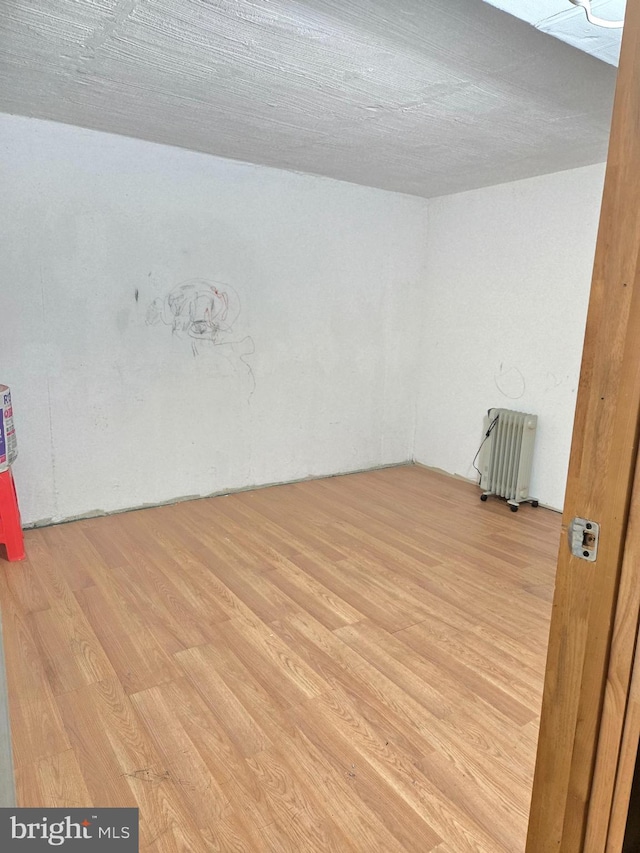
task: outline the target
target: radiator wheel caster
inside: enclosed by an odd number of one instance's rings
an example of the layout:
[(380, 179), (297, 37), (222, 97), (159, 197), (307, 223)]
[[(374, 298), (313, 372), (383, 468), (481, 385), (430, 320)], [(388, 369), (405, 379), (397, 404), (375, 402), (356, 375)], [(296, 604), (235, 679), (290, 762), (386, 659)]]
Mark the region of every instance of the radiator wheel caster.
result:
[(538, 500), (534, 500), (530, 503), (533, 508), (537, 508), (539, 505), (539, 504)]
[(510, 505), (510, 510), (513, 512), (517, 512), (519, 507), (517, 506), (519, 505)]
[(484, 502), (487, 501), (488, 497), (486, 494), (481, 494), (480, 499), (480, 500)]

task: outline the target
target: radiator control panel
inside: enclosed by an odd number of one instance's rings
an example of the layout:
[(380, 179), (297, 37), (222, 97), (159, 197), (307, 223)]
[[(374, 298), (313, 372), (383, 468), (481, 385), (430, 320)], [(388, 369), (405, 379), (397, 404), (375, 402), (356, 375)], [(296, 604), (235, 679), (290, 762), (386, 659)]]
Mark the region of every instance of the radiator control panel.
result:
[(592, 562), (596, 562), (600, 527), (598, 523), (584, 518), (575, 517), (570, 524), (568, 532), (569, 536), (569, 544), (573, 555), (582, 559)]

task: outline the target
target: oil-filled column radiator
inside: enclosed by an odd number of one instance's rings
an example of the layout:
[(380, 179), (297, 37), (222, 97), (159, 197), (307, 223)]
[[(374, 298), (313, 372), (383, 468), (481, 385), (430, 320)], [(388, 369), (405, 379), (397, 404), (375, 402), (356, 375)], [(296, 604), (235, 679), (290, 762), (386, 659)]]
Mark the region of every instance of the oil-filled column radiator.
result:
[(485, 502), (490, 495), (496, 495), (506, 499), (512, 511), (516, 512), (520, 503), (531, 502), (532, 506), (537, 506), (539, 502), (530, 496), (530, 485), (534, 446), (537, 427), (537, 416), (501, 408), (491, 408), (485, 418), (484, 427), (485, 436), (479, 455), (480, 487), (484, 490), (480, 498)]

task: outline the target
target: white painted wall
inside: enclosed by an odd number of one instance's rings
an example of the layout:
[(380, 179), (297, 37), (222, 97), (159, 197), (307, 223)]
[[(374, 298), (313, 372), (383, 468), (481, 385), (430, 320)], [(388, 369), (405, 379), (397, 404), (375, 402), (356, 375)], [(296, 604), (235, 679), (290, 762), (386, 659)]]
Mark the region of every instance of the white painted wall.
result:
[[(405, 461), (412, 457), (418, 304), (425, 273), (426, 201), (417, 198), (235, 162), (58, 124), (0, 115), (0, 143), (3, 196), (0, 212), (0, 380), (12, 387), (19, 452), (14, 470), (25, 524), (156, 502)], [(218, 346), (200, 344), (195, 356), (190, 337), (173, 334), (169, 325), (145, 323), (148, 306), (181, 282), (198, 278), (233, 287), (241, 300), (242, 314)]]
[[(264, 168), (53, 123), (0, 115), (0, 142), (3, 200), (0, 210), (0, 380), (12, 386), (20, 454), (14, 469), (24, 522), (31, 523), (411, 460), (473, 478), (471, 463), (480, 439), (482, 414), (492, 405), (537, 412), (540, 422), (532, 488), (543, 504), (562, 506), (604, 167), (588, 167), (428, 201), (330, 180)], [(148, 306), (184, 281), (202, 279), (238, 292), (242, 310), (238, 320), (212, 344), (178, 334), (165, 324), (147, 325)]]
[(415, 457), (421, 463), (475, 479), (471, 463), (482, 436), (482, 415), (490, 407), (507, 407), (540, 415), (531, 491), (546, 505), (562, 508), (604, 172), (604, 165), (597, 165), (435, 199), (430, 202), (424, 315), (419, 358), (419, 389)]

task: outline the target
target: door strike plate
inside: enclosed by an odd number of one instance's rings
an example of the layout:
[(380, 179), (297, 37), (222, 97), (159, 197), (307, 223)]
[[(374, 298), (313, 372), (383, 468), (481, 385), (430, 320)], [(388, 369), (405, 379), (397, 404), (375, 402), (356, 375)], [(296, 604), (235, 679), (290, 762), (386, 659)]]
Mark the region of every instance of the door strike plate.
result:
[(598, 523), (583, 518), (575, 517), (570, 524), (568, 532), (569, 536), (569, 544), (573, 555), (582, 559), (592, 562), (596, 561), (600, 527)]

